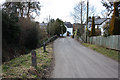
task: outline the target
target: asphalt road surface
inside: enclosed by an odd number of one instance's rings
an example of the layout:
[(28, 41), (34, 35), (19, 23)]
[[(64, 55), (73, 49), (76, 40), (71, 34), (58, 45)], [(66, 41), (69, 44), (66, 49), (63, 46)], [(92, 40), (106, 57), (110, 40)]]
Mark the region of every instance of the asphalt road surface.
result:
[(111, 59), (101, 54), (90, 49), (85, 47), (75, 40), (69, 37), (65, 38), (58, 38), (54, 43), (54, 48), (55, 60), (55, 64), (54, 69), (52, 73), (52, 78), (118, 78), (118, 62)]

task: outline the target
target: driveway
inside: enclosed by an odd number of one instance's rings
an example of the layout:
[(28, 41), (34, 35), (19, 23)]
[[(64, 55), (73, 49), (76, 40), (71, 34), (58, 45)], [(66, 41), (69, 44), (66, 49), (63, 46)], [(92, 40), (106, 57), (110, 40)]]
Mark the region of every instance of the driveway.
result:
[(65, 38), (58, 38), (54, 43), (54, 48), (55, 60), (55, 64), (54, 69), (52, 74), (52, 78), (118, 78), (118, 62), (115, 61), (101, 54), (90, 49), (85, 47), (75, 40), (69, 37)]

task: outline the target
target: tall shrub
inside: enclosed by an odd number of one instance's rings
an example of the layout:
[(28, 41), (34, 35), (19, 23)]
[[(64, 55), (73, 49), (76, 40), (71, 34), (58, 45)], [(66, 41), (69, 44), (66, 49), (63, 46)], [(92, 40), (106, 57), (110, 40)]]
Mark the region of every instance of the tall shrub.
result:
[(47, 26), (47, 32), (51, 35), (56, 35), (61, 36), (59, 35), (63, 33), (63, 35), (66, 31), (66, 27), (64, 26), (64, 22), (58, 18), (54, 21), (55, 20), (52, 20), (50, 21)]
[(12, 16), (10, 16), (3, 11), (2, 12), (2, 62), (7, 61), (13, 58), (15, 57), (13, 56), (20, 55), (18, 53), (19, 49), (18, 51), (19, 47), (18, 49), (19, 45), (20, 34), (21, 30), (20, 27), (17, 23), (17, 18), (11, 15)]
[(25, 40), (25, 44), (24, 42), (26, 48), (31, 49), (33, 49), (37, 47), (39, 40), (38, 35), (38, 31), (36, 27), (37, 26), (33, 26), (33, 27), (27, 30), (26, 31), (27, 35)]
[(31, 19), (25, 18), (21, 18), (20, 20), (19, 18), (19, 23), (21, 27), (22, 33), (21, 31), (20, 42), (22, 46), (24, 46), (29, 49), (33, 49), (36, 48), (39, 43), (39, 39), (40, 41), (42, 34), (41, 36), (40, 27), (36, 22), (29, 20)]
[(15, 44), (19, 42), (20, 28), (18, 24), (17, 23), (17, 18), (13, 16), (8, 16), (8, 14), (6, 14), (3, 10), (2, 15), (2, 34), (4, 42), (5, 42), (9, 44)]

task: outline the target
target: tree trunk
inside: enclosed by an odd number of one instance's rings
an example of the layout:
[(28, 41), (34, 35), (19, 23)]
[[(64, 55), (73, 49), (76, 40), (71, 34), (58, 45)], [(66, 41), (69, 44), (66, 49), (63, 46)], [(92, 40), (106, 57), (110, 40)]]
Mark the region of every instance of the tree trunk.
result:
[(28, 7), (27, 18), (29, 18), (29, 17), (30, 11), (29, 13), (30, 9), (30, 2), (28, 2)]

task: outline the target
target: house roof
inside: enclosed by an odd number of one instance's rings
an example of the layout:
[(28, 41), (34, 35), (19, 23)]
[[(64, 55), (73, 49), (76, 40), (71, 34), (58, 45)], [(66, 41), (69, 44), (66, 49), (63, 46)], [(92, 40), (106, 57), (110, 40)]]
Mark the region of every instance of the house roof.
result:
[[(100, 25), (108, 19), (110, 18), (98, 18), (96, 19), (95, 20), (95, 25)], [(92, 19), (89, 21), (92, 22)]]
[(95, 25), (100, 25), (108, 19), (106, 18), (102, 18), (98, 19), (95, 19)]
[(64, 23), (67, 27), (68, 28), (73, 28), (73, 25), (69, 22), (64, 22)]
[[(95, 20), (95, 25), (100, 25), (108, 19), (110, 18), (98, 18), (96, 19)], [(92, 19), (89, 19), (88, 22), (92, 22)]]

